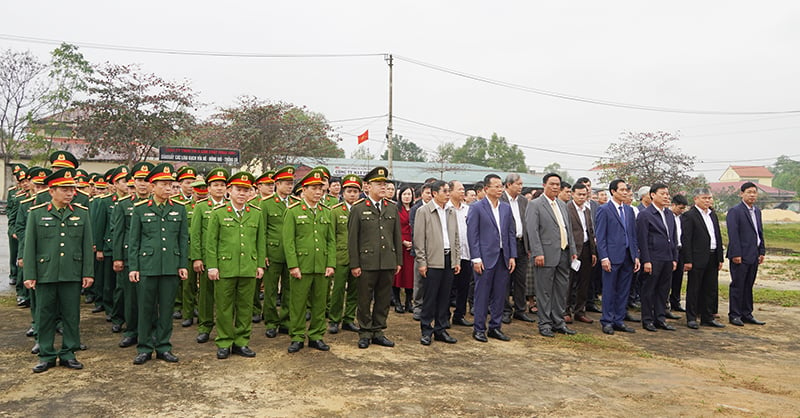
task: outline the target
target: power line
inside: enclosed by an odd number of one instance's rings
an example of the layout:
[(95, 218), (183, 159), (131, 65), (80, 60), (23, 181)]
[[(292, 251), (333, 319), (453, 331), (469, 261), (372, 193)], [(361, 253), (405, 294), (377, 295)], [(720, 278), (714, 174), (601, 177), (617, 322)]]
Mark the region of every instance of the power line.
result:
[(423, 67), (460, 77), (493, 85), (549, 97), (604, 106), (659, 112), (690, 114), (713, 115), (767, 115), (790, 114), (800, 114), (800, 110), (768, 111), (754, 111), (740, 112), (682, 109), (632, 104), (598, 99), (594, 99), (557, 92), (506, 82), (464, 72), (406, 57), (398, 55), (393, 56), (400, 60)]

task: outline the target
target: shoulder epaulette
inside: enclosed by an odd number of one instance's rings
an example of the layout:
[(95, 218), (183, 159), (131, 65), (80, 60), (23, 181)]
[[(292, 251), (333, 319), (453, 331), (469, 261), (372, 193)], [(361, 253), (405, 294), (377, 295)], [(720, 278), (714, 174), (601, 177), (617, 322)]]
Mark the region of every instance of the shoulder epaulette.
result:
[(252, 203), (249, 203), (248, 206), (249, 206), (256, 209), (260, 211), (262, 210), (261, 207)]
[(28, 192), (25, 190), (22, 190), (18, 191), (15, 195), (15, 197), (19, 197), (24, 195)]
[(359, 199), (353, 203), (353, 206), (357, 204), (362, 203), (367, 198), (362, 198), (360, 199)]
[(273, 193), (266, 196), (260, 198), (261, 201), (265, 200), (270, 199), (273, 197), (274, 197), (275, 193), (273, 191)]
[(219, 204), (221, 205), (217, 205), (212, 208), (212, 211), (216, 211), (223, 208), (227, 207), (227, 204)]
[(199, 203), (204, 202), (208, 200), (208, 198), (205, 198), (198, 200), (193, 203)]
[(136, 202), (135, 201), (134, 206), (139, 206), (148, 202), (149, 202), (149, 199), (144, 199), (146, 200), (142, 200), (138, 202)]
[(290, 199), (292, 199), (298, 202), (302, 201), (303, 200), (299, 197), (294, 195), (290, 195), (289, 198)]
[(299, 201), (295, 202), (291, 204), (287, 207), (287, 209), (292, 208), (296, 206), (300, 205), (300, 203), (302, 202)]
[(345, 203), (346, 202), (341, 202), (337, 204), (335, 204), (335, 205), (330, 208), (333, 209), (343, 206)]
[(19, 186), (15, 185), (13, 185), (9, 187), (8, 188), (9, 192), (11, 190), (17, 189), (16, 188)]
[(19, 202), (22, 204), (35, 201), (36, 196), (32, 196), (30, 197), (25, 199)]
[(79, 203), (70, 203), (74, 206), (88, 211), (89, 209), (85, 206)]
[(171, 202), (184, 206), (190, 202), (186, 201), (178, 200), (170, 198)]
[(89, 193), (84, 191), (80, 189), (76, 189), (76, 192), (81, 193), (87, 196), (88, 197), (90, 196)]
[(326, 209), (331, 209), (330, 207), (325, 204), (321, 202), (319, 202), (318, 205)]
[(51, 202), (45, 202), (31, 207), (30, 210), (32, 211), (39, 208), (45, 207)]
[(44, 189), (43, 189), (37, 192), (36, 191), (36, 195), (38, 195), (42, 193), (48, 192), (49, 191), (49, 187)]

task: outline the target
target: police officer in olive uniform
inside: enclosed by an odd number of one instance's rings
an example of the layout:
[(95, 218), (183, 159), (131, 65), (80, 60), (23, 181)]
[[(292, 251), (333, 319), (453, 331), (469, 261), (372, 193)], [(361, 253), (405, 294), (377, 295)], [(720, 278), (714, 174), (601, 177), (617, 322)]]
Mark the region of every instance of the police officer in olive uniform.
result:
[(264, 173), (260, 176), (256, 178), (256, 182), (258, 193), (256, 198), (260, 201), (260, 199), (270, 196), (274, 193), (274, 189), (275, 181), (273, 177), (276, 172), (271, 170)]
[[(290, 285), (288, 280), (289, 276), (284, 252), (282, 231), (284, 216), (287, 207), (299, 199), (291, 196), (294, 180), (295, 167), (291, 166), (284, 166), (277, 170), (273, 178), (275, 182), (275, 193), (261, 200), (260, 206), (265, 220), (266, 240), (266, 262), (267, 270), (264, 277), (264, 299), (263, 314), (266, 330), (265, 334), (269, 339), (277, 336), (279, 326), (288, 330), (289, 312), (289, 299)], [(280, 282), (281, 308), (279, 313), (276, 304)]]
[[(197, 274), (193, 271), (192, 264), (190, 257), (186, 259), (190, 278), (181, 282), (176, 298), (173, 316), (174, 320), (184, 318), (180, 326), (187, 327), (192, 325), (197, 301)], [(188, 166), (184, 166), (177, 170), (177, 180), (180, 186), (181, 192), (173, 197), (173, 200), (183, 202), (187, 212), (189, 225), (191, 225), (192, 214), (193, 210), (193, 190), (192, 185), (196, 180), (197, 171), (192, 167)]]
[(255, 180), (252, 174), (245, 172), (240, 172), (231, 176), (227, 182), (230, 189), (230, 200), (226, 205), (216, 207), (212, 213), (207, 232), (205, 265), (208, 269), (208, 279), (214, 281), (216, 312), (217, 336), (215, 340), (217, 347), (217, 358), (222, 359), (228, 358), (231, 352), (246, 357), (255, 357), (255, 352), (248, 347), (252, 330), (252, 306), (253, 295), (256, 291), (256, 279), (263, 277), (264, 271), (263, 265), (266, 249), (263, 219), (260, 208), (247, 202)]
[(319, 166), (314, 168), (314, 170), (320, 170), (323, 176), (323, 196), (321, 202), (329, 208), (339, 203), (339, 197), (329, 194), (329, 189), (331, 174), (328, 168), (323, 166)]
[[(272, 178), (275, 172), (273, 171), (268, 171), (257, 177), (255, 182), (256, 194), (248, 203), (255, 205), (260, 207), (260, 203), (262, 199), (269, 196), (274, 193), (274, 181)], [(263, 277), (256, 280), (256, 291), (254, 292), (253, 307), (253, 312), (252, 323), (259, 323), (262, 319), (262, 311), (263, 309), (261, 301), (264, 297), (262, 289), (263, 287)]]
[(359, 328), (354, 323), (357, 306), (357, 280), (352, 274), (349, 267), (348, 236), (348, 221), (350, 210), (357, 201), (362, 188), (362, 181), (356, 174), (348, 174), (342, 178), (343, 202), (333, 206), (331, 210), (331, 214), (336, 240), (336, 268), (328, 308), (328, 315), (329, 323), (328, 332), (332, 334), (338, 333), (340, 322), (345, 330), (358, 332)]
[(358, 280), (358, 305), (357, 316), (360, 327), (358, 348), (368, 348), (371, 343), (392, 348), (395, 344), (384, 336), (391, 297), (391, 288), (394, 276), (402, 268), (402, 240), (397, 205), (384, 198), (388, 169), (379, 166), (370, 171), (363, 179), (370, 185), (367, 197), (352, 207), (348, 222), (348, 245), (351, 272)]
[(157, 352), (157, 357), (167, 362), (177, 362), (178, 358), (172, 352), (171, 336), (172, 332), (172, 312), (175, 296), (180, 280), (186, 280), (189, 275), (184, 263), (188, 255), (188, 244), (189, 236), (186, 211), (184, 205), (170, 199), (172, 183), (174, 182), (174, 169), (170, 164), (162, 163), (155, 166), (145, 179), (153, 185), (153, 193), (150, 199), (135, 204), (131, 221), (131, 230), (128, 239), (128, 258), (130, 265), (129, 280), (139, 283), (138, 312), (138, 354), (132, 363), (140, 365), (151, 359), (153, 350)]
[[(40, 362), (32, 369), (36, 373), (43, 372), (56, 365), (55, 359), (60, 358), (60, 365), (74, 369), (82, 369), (83, 365), (75, 358), (74, 352), (80, 349), (79, 323), (80, 319), (79, 305), (80, 289), (92, 285), (94, 272), (91, 223), (88, 218), (88, 208), (71, 201), (76, 192), (75, 169), (60, 169), (46, 177), (52, 201), (31, 207), (26, 227), (24, 266), (25, 286), (36, 291), (37, 305), (37, 317), (40, 349), (39, 356)], [(57, 352), (54, 346), (56, 320), (61, 318), (63, 330), (62, 346)]]
[(226, 204), (225, 194), (227, 190), (227, 181), (229, 174), (225, 168), (215, 168), (206, 176), (209, 192), (209, 198), (198, 201), (194, 207), (190, 229), (190, 257), (193, 263), (193, 271), (200, 275), (199, 280), (198, 305), (198, 335), (195, 340), (199, 343), (204, 343), (208, 341), (214, 324), (214, 282), (209, 280), (204, 261), (206, 259), (207, 231), (212, 212), (216, 207)]
[(325, 332), (325, 316), (330, 280), (334, 274), (336, 262), (336, 245), (334, 231), (329, 209), (320, 203), (323, 193), (324, 174), (321, 170), (313, 169), (300, 182), (303, 189), (303, 200), (293, 204), (287, 209), (282, 227), (283, 245), (287, 267), (291, 278), (290, 292), (289, 317), (291, 342), (288, 349), (289, 353), (297, 352), (303, 347), (306, 337), (306, 312), (309, 304), (311, 315), (307, 335), (310, 347), (323, 351), (329, 351), (329, 347), (322, 339)]
[(116, 275), (118, 289), (122, 290), (122, 297), (123, 315), (125, 326), (123, 337), (118, 346), (123, 348), (132, 346), (138, 343), (138, 294), (139, 284), (129, 281), (128, 244), (131, 221), (135, 203), (149, 200), (151, 187), (146, 178), (155, 165), (149, 162), (140, 162), (135, 164), (127, 175), (123, 177), (114, 176), (118, 184), (124, 182), (126, 187), (130, 179), (134, 180), (135, 190), (131, 195), (119, 201), (112, 212), (111, 219), (111, 224), (113, 269)]

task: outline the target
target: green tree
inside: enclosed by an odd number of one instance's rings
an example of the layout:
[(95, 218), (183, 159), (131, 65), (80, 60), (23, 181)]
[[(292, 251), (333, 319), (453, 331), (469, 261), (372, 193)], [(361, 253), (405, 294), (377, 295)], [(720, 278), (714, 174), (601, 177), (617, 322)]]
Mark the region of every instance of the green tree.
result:
[[(421, 162), (425, 161), (425, 151), (415, 143), (405, 138), (401, 135), (393, 135), (392, 145), (393, 155), (393, 160), (398, 161), (412, 161)], [(381, 156), (381, 160), (388, 160), (388, 148)]]
[(573, 177), (569, 175), (565, 169), (562, 169), (560, 163), (554, 162), (544, 167), (543, 172), (546, 173), (555, 173), (561, 175), (562, 181), (567, 182), (573, 185), (575, 181)]
[(705, 179), (701, 177), (688, 175), (694, 168), (696, 157), (682, 153), (675, 143), (680, 139), (676, 134), (659, 131), (657, 132), (627, 132), (622, 134), (618, 141), (609, 145), (606, 153), (607, 157), (595, 162), (600, 168), (600, 182), (608, 182), (617, 178), (623, 179), (634, 189), (641, 186), (649, 186), (655, 183), (663, 183), (669, 186), (671, 194), (680, 191), (690, 191), (706, 185)]
[(800, 162), (791, 159), (785, 155), (780, 155), (771, 170), (775, 176), (772, 183), (774, 187), (791, 191), (800, 192)]
[(528, 172), (524, 152), (516, 145), (509, 145), (506, 138), (493, 133), (489, 140), (482, 137), (468, 137), (465, 143), (460, 147), (451, 147), (445, 144), (439, 148), (440, 154), (453, 152), (449, 160), (452, 163), (466, 163), (491, 167), (502, 171), (521, 172)]

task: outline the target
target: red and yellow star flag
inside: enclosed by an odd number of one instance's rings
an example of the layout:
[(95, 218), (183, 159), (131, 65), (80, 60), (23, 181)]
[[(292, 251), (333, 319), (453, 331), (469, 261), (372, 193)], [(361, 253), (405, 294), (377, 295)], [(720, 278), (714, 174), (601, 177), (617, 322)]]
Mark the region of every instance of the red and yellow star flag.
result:
[(367, 129), (363, 134), (359, 135), (358, 136), (358, 144), (361, 144), (369, 139), (369, 132)]

